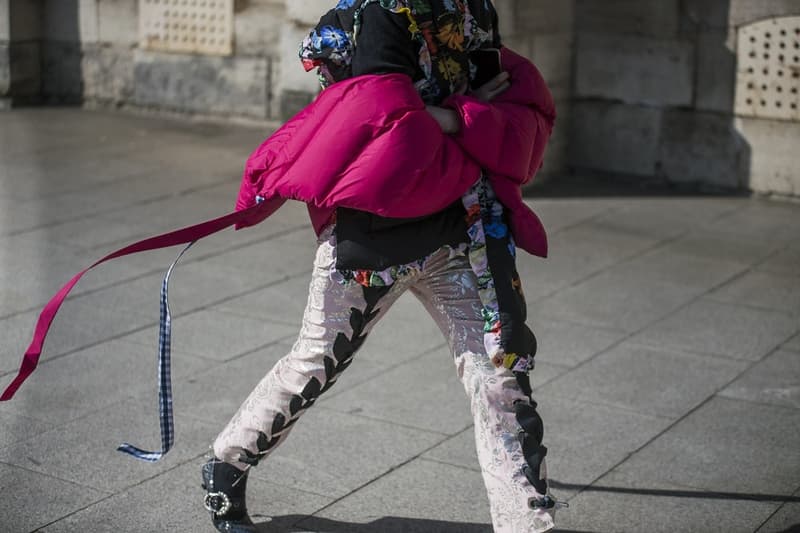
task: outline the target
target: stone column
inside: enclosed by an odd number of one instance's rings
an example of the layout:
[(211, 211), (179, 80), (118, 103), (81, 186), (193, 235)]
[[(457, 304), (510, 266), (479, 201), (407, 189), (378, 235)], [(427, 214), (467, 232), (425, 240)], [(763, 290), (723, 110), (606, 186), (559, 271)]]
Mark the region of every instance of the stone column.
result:
[(0, 110), (8, 109), (10, 106), (10, 100), (9, 96), (10, 88), (10, 69), (9, 52), (10, 30), (10, 11), (9, 0), (0, 0)]
[[(7, 85), (6, 96), (12, 98), (14, 103), (39, 103), (41, 95), (41, 62), (42, 4), (40, 0), (5, 0), (0, 6), (0, 13), (6, 12), (7, 38)], [(3, 30), (0, 30), (0, 48), (3, 41)]]
[(79, 0), (43, 0), (43, 8), (41, 50), (41, 90), (43, 102), (50, 104), (81, 104), (83, 93), (82, 52), (79, 15), (80, 5)]

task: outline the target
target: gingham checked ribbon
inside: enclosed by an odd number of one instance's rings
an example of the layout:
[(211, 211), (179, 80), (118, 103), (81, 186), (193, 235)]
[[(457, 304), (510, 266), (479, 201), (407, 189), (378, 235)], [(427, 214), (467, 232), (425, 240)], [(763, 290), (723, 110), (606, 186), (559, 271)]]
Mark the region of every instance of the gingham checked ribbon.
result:
[(142, 460), (152, 462), (158, 461), (171, 449), (174, 442), (174, 426), (172, 392), (171, 375), (171, 317), (168, 299), (168, 286), (171, 273), (183, 255), (197, 241), (192, 241), (180, 252), (167, 271), (161, 285), (160, 299), (159, 342), (158, 348), (159, 404), (159, 412), (162, 444), (161, 451), (147, 451), (127, 443), (120, 444), (117, 450)]
[[(251, 207), (191, 226), (142, 240), (115, 251), (102, 258), (74, 276), (58, 291), (44, 307), (39, 315), (31, 342), (23, 357), (18, 373), (0, 396), (0, 401), (7, 401), (11, 399), (22, 384), (36, 369), (49, 329), (60, 307), (73, 288), (87, 271), (107, 261), (135, 253), (191, 243), (239, 223), (252, 225), (254, 220), (261, 222), (280, 208), (284, 201), (278, 197), (267, 201), (263, 201)], [(159, 340), (159, 399), (161, 419), (162, 452), (146, 452), (124, 443), (119, 449), (138, 458), (149, 461), (157, 461), (168, 451), (174, 440), (170, 370), (170, 320), (167, 302), (167, 289), (169, 277), (174, 266), (189, 246), (186, 247), (171, 266), (162, 284), (161, 301), (161, 320)]]

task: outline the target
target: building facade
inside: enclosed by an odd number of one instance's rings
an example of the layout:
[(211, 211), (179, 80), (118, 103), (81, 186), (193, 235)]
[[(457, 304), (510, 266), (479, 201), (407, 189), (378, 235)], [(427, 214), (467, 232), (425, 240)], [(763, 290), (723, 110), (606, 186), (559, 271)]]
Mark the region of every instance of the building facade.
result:
[[(534, 60), (550, 84), (558, 105), (559, 117), (543, 171), (543, 179), (570, 172), (596, 176), (622, 176), (629, 180), (800, 196), (800, 123), (797, 111), (800, 68), (800, 0), (496, 0), (504, 43)], [(0, 106), (77, 102), (88, 106), (131, 107), (233, 119), (265, 121), (284, 120), (308, 103), (318, 91), (315, 75), (303, 71), (296, 56), (299, 42), (335, 0), (0, 0)]]

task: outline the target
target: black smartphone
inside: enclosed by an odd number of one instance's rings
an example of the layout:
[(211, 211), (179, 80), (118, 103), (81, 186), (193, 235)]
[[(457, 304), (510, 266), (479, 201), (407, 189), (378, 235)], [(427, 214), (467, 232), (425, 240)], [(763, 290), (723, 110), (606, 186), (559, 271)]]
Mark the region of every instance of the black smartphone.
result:
[(477, 89), (484, 85), (502, 72), (502, 67), (500, 57), (500, 50), (496, 48), (487, 48), (473, 51), (469, 53), (469, 60), (476, 68), (475, 74), (471, 77), (470, 86), (473, 90)]

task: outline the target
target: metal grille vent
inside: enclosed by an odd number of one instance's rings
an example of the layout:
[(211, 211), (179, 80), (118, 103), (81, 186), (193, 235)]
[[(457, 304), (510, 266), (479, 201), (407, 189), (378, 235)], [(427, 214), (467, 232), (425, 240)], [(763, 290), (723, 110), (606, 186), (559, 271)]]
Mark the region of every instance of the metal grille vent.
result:
[(800, 16), (767, 19), (742, 27), (738, 31), (737, 54), (738, 70), (737, 68), (736, 114), (742, 116), (800, 121), (800, 26)]
[(215, 55), (231, 55), (233, 51), (233, 0), (139, 0), (139, 26), (140, 48), (147, 50)]

